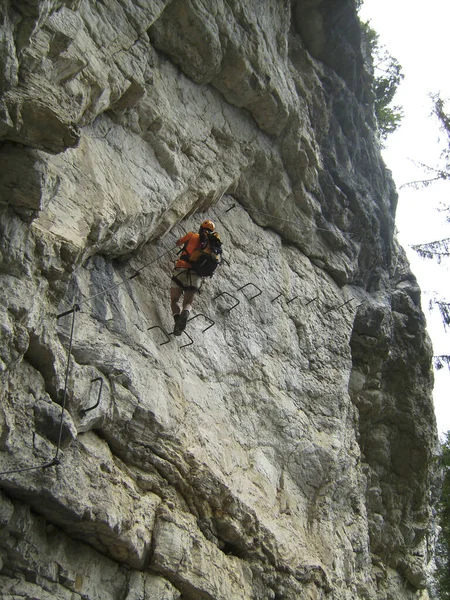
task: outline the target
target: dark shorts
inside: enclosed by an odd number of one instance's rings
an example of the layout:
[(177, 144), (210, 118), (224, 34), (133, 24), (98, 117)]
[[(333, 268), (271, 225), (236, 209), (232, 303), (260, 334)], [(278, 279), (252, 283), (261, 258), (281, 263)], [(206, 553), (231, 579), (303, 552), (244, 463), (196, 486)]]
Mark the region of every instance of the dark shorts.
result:
[(181, 288), (187, 291), (198, 291), (202, 284), (202, 278), (198, 275), (192, 269), (180, 268), (175, 268), (172, 273), (172, 279), (171, 288)]

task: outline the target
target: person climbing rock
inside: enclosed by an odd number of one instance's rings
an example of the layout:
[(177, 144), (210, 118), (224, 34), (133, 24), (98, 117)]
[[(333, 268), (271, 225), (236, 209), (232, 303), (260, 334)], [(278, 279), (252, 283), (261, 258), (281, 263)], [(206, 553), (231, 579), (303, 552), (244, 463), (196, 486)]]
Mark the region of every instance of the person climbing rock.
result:
[[(170, 294), (171, 308), (174, 320), (174, 335), (181, 335), (186, 326), (196, 293), (200, 290), (204, 277), (210, 277), (219, 263), (222, 250), (220, 237), (215, 231), (215, 224), (210, 220), (206, 220), (201, 223), (198, 233), (189, 232), (176, 242), (176, 246), (182, 246), (181, 254), (176, 262), (172, 273)], [(180, 304), (181, 295), (183, 297), (181, 309)]]

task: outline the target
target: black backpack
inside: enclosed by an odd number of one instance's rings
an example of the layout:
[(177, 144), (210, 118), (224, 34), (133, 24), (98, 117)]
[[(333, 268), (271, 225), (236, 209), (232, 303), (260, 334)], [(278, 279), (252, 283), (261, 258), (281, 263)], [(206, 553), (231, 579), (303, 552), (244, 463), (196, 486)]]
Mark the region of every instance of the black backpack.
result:
[(215, 232), (208, 232), (208, 237), (204, 247), (194, 250), (187, 260), (192, 264), (192, 268), (200, 277), (211, 277), (219, 264), (222, 252), (222, 245), (219, 234)]

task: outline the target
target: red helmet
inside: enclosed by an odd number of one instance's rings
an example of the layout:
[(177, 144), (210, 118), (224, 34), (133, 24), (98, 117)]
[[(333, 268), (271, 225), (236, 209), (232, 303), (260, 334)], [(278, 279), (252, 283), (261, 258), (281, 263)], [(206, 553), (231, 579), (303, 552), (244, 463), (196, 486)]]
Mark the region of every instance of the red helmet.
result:
[(200, 227), (202, 229), (206, 229), (212, 231), (216, 230), (215, 229), (215, 224), (210, 220), (207, 220), (203, 221)]

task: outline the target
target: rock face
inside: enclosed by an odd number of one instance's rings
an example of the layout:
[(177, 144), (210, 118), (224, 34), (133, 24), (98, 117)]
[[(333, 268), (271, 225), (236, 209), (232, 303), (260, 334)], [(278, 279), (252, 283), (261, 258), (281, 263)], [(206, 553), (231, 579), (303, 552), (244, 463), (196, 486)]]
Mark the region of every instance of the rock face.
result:
[[(420, 305), (420, 291), (394, 234), (396, 191), (380, 156), (372, 108), (370, 67), (365, 63), (359, 24), (352, 0), (3, 0), (0, 5), (0, 226), (1, 396), (0, 419), (0, 597), (5, 599), (174, 600), (400, 600), (426, 598), (426, 574), (431, 555), (433, 464), (437, 438), (431, 398), (431, 350)], [(204, 284), (183, 337), (172, 337), (169, 290), (175, 240), (206, 218), (213, 218), (222, 237), (227, 262)]]

